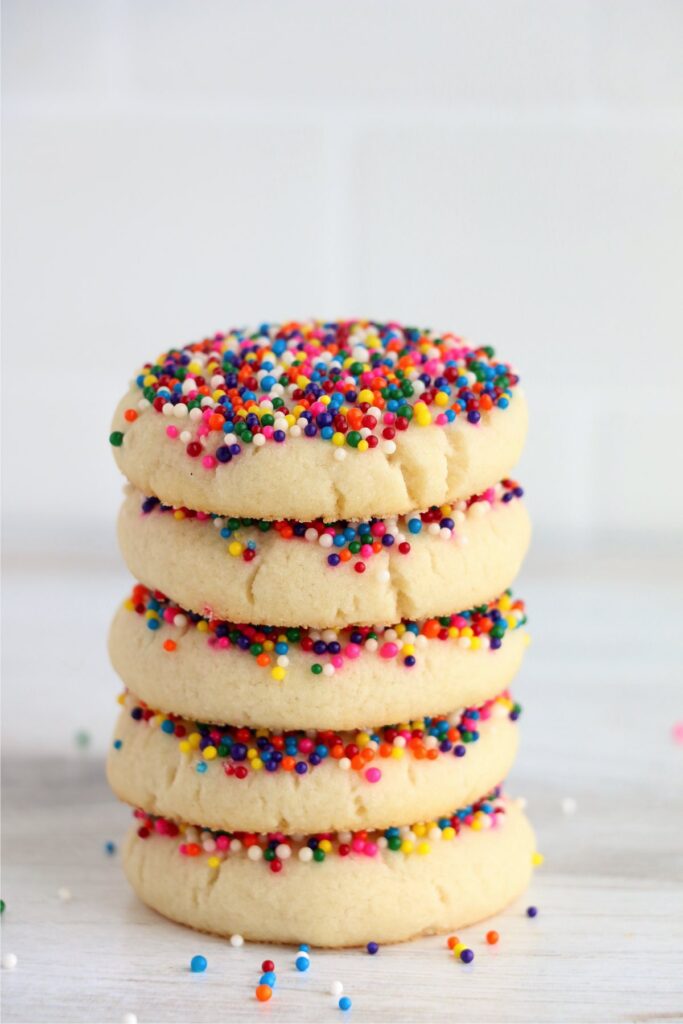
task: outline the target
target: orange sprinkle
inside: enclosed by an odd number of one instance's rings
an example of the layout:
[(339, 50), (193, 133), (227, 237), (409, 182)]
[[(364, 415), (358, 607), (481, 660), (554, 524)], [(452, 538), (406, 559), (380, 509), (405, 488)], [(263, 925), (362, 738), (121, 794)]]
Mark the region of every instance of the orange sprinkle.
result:
[(176, 642), (170, 639), (166, 639), (163, 644), (163, 648), (168, 652), (172, 652), (176, 650), (177, 646)]

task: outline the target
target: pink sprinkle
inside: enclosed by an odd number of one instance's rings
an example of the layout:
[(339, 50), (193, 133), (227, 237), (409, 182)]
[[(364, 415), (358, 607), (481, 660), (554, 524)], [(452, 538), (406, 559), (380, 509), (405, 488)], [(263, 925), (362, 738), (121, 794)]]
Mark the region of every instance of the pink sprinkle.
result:
[(360, 838), (354, 838), (351, 843), (351, 847), (354, 852), (360, 853), (364, 852), (366, 844), (364, 840)]
[(206, 521), (211, 518), (210, 514), (205, 512), (197, 511), (196, 513), (196, 517), (198, 521)]
[(269, 440), (273, 438), (274, 429), (272, 426), (266, 425), (261, 428), (263, 435)]
[(380, 769), (373, 767), (366, 770), (365, 775), (366, 780), (371, 783), (375, 783), (379, 782), (382, 776), (382, 773)]
[(202, 465), (208, 469), (213, 469), (217, 464), (217, 460), (212, 456), (208, 455), (203, 457), (202, 461)]
[(343, 657), (339, 654), (332, 657), (331, 661), (333, 666), (338, 669), (343, 667)]
[(383, 536), (386, 532), (386, 524), (382, 521), (378, 521), (373, 523), (371, 527), (371, 532), (373, 536), (378, 537)]
[(217, 639), (217, 645), (223, 649), (227, 649), (230, 645), (230, 641), (228, 637), (221, 637)]
[(374, 552), (372, 546), (367, 544), (361, 546), (360, 554), (364, 558), (368, 558), (372, 556)]
[(166, 429), (166, 433), (169, 438), (173, 439), (177, 439), (179, 435), (179, 431), (177, 427), (173, 425), (169, 425)]
[(436, 416), (436, 424), (440, 426), (445, 426), (448, 422), (448, 418), (445, 414), (441, 413)]
[(228, 849), (230, 841), (229, 837), (224, 835), (220, 835), (216, 837), (216, 845), (219, 850), (224, 850)]
[(314, 748), (314, 744), (313, 740), (307, 737), (303, 737), (299, 742), (299, 748), (300, 752), (305, 753), (310, 753)]
[(366, 856), (373, 857), (377, 855), (379, 851), (377, 844), (372, 842), (366, 842), (365, 845), (364, 852)]
[(672, 733), (673, 739), (676, 744), (683, 744), (683, 720), (675, 723), (672, 729)]
[(399, 648), (394, 642), (386, 642), (380, 649), (380, 656), (385, 659), (390, 659), (397, 656)]
[(383, 418), (383, 422), (388, 425), (392, 425), (395, 423), (396, 417), (394, 413), (390, 412), (385, 412)]
[(344, 653), (346, 657), (352, 660), (358, 658), (361, 652), (361, 647), (358, 645), (353, 643), (349, 643), (345, 649)]

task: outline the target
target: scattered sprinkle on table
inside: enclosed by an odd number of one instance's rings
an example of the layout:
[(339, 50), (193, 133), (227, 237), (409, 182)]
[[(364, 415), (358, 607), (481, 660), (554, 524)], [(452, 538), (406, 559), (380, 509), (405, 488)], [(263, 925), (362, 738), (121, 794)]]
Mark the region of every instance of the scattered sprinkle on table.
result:
[(255, 992), (256, 998), (259, 1002), (265, 1002), (271, 999), (272, 995), (272, 988), (266, 984), (259, 984), (256, 988)]
[(135, 1013), (128, 1012), (124, 1014), (122, 1018), (121, 1017), (122, 1024), (138, 1024), (138, 1019)]
[(330, 990), (331, 995), (338, 997), (342, 995), (344, 989), (342, 981), (336, 980), (331, 983)]
[(350, 1010), (352, 1006), (352, 1002), (350, 998), (346, 996), (344, 996), (339, 999), (338, 1004), (340, 1010), (346, 1011)]
[(201, 955), (196, 955), (191, 958), (190, 967), (192, 973), (201, 973), (205, 971), (207, 967), (207, 961), (205, 957)]
[(310, 967), (310, 958), (305, 954), (299, 953), (295, 961), (295, 965), (298, 971), (303, 972), (307, 971)]
[(116, 853), (117, 848), (115, 843), (112, 841), (107, 841), (104, 845), (104, 850), (107, 855), (112, 856)]
[(379, 950), (379, 944), (372, 941), (367, 944), (367, 952), (371, 955), (375, 955)]
[(59, 899), (63, 902), (67, 902), (71, 900), (72, 894), (70, 890), (66, 887), (60, 887), (57, 891), (57, 895)]
[(238, 948), (242, 947), (244, 945), (244, 941), (243, 937), (239, 934), (235, 934), (231, 936), (230, 941), (231, 946)]
[(2, 958), (2, 967), (6, 970), (11, 971), (15, 969), (18, 963), (18, 957), (13, 953), (5, 953)]
[(538, 913), (538, 909), (534, 906), (529, 906), (526, 911), (526, 915), (530, 918), (535, 918)]
[(571, 797), (564, 797), (561, 802), (561, 809), (563, 814), (567, 816), (573, 815), (577, 809), (577, 802), (575, 798)]

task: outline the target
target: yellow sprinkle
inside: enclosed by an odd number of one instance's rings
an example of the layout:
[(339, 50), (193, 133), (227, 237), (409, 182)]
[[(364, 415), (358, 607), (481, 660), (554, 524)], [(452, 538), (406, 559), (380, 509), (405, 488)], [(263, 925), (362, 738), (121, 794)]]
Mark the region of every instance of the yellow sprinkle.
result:
[(251, 766), (253, 770), (257, 771), (263, 768), (263, 762), (260, 758), (256, 757), (251, 761)]
[(145, 617), (149, 620), (155, 620), (159, 618), (158, 613), (154, 610), (149, 609), (145, 613)]
[(124, 601), (124, 605), (123, 605), (126, 610), (132, 611), (135, 609), (135, 605), (131, 599), (126, 599), (128, 600)]
[(146, 388), (150, 386), (157, 382), (157, 378), (154, 374), (149, 374), (143, 379), (143, 384)]
[(361, 452), (367, 451), (369, 447), (367, 440), (361, 439), (357, 445), (357, 450)]
[(544, 855), (537, 851), (532, 856), (532, 864), (535, 866), (541, 866), (545, 861)]
[(374, 393), (369, 389), (362, 389), (358, 395), (358, 401), (372, 403), (374, 399)]
[(356, 739), (356, 745), (362, 748), (366, 746), (370, 741), (370, 735), (364, 732), (362, 732), (357, 734)]
[(253, 747), (248, 749), (247, 754), (248, 760), (252, 760), (258, 757), (258, 752), (255, 747), (254, 749)]
[(449, 398), (448, 394), (442, 391), (438, 391), (434, 398), (434, 404), (443, 407), (448, 406)]
[(220, 858), (214, 856), (210, 856), (207, 861), (209, 867), (214, 868), (218, 868), (220, 865)]
[(429, 842), (424, 841), (419, 844), (417, 848), (418, 854), (422, 855), (426, 855), (431, 851), (431, 847)]
[(463, 627), (461, 631), (461, 636), (466, 637), (474, 637), (474, 632), (471, 627)]
[(416, 836), (420, 838), (424, 837), (427, 833), (427, 826), (423, 823), (413, 825), (412, 830)]
[(414, 846), (413, 842), (409, 840), (403, 840), (400, 848), (402, 853), (409, 854), (413, 852)]
[(264, 651), (269, 652), (273, 651), (275, 646), (274, 642), (270, 640), (265, 640), (263, 644)]
[(191, 750), (190, 743), (186, 740), (181, 740), (179, 743), (179, 749), (182, 754), (189, 754)]
[(322, 850), (326, 854), (332, 851), (332, 844), (328, 839), (323, 839), (319, 841), (318, 848)]
[(209, 626), (206, 621), (202, 619), (196, 623), (196, 629), (200, 632), (208, 632)]
[(453, 952), (454, 956), (458, 957), (462, 951), (468, 947), (463, 943), (461, 942), (456, 944), (453, 948)]
[(504, 593), (499, 599), (499, 609), (502, 611), (509, 611), (512, 603), (510, 595)]
[(188, 742), (191, 748), (195, 750), (199, 747), (201, 740), (201, 734), (198, 732), (192, 732), (188, 738)]
[(186, 517), (185, 512), (181, 509), (175, 509), (173, 512), (173, 517), (177, 520), (184, 520)]
[(460, 634), (459, 628), (454, 626), (450, 626), (448, 631), (449, 633), (449, 637), (453, 639), (454, 638), (458, 638)]
[(271, 677), (277, 681), (280, 681), (284, 679), (286, 675), (286, 671), (284, 667), (279, 666), (275, 666), (271, 671)]
[(212, 760), (216, 758), (217, 754), (217, 749), (214, 745), (210, 745), (203, 749), (203, 756), (205, 760)]
[(237, 557), (242, 554), (243, 550), (243, 545), (237, 541), (233, 541), (228, 547), (229, 554), (233, 556), (233, 557)]
[(405, 752), (405, 748), (399, 747), (393, 747), (391, 753), (391, 757), (395, 759), (399, 759), (403, 758)]
[(401, 654), (405, 656), (409, 656), (414, 654), (416, 649), (414, 644), (405, 644), (401, 650)]
[(442, 840), (451, 840), (456, 836), (455, 830), (452, 826), (448, 826), (442, 830)]
[(474, 650), (480, 649), (481, 645), (481, 638), (473, 635), (471, 643), (471, 649)]

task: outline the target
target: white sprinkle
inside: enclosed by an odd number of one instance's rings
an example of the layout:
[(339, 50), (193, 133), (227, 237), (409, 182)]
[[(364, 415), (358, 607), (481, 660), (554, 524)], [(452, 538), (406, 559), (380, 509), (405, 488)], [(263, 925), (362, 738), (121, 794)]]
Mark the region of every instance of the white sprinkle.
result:
[(190, 431), (185, 430), (180, 433), (179, 438), (182, 443), (186, 444), (191, 441), (192, 436)]
[(291, 847), (287, 844), (278, 844), (275, 851), (278, 859), (283, 860), (289, 859), (291, 855)]
[(568, 816), (572, 815), (576, 812), (577, 808), (577, 802), (575, 798), (571, 797), (564, 797), (561, 802), (562, 813)]
[(396, 443), (392, 440), (383, 440), (381, 447), (383, 452), (387, 455), (393, 455), (396, 450)]
[(255, 434), (252, 440), (252, 444), (256, 447), (260, 447), (266, 444), (266, 439), (265, 435), (261, 434)]
[(338, 765), (340, 769), (346, 771), (350, 770), (351, 766), (351, 760), (347, 757), (339, 758)]
[(7, 970), (11, 971), (15, 969), (18, 963), (18, 957), (13, 953), (5, 953), (2, 959), (2, 967)]
[(305, 846), (299, 850), (298, 857), (301, 862), (307, 863), (311, 861), (313, 857), (313, 851), (309, 847)]
[(173, 413), (176, 418), (181, 419), (187, 417), (189, 411), (187, 405), (183, 403), (178, 403), (174, 408)]
[(136, 1014), (128, 1012), (121, 1018), (123, 1024), (138, 1024), (138, 1019)]
[(336, 461), (344, 461), (347, 456), (345, 449), (339, 447), (335, 448), (334, 457)]
[(183, 613), (179, 613), (174, 616), (173, 623), (175, 627), (181, 628), (186, 626), (188, 622), (187, 618)]
[(243, 937), (239, 934), (235, 934), (231, 936), (230, 941), (231, 946), (238, 948), (242, 947), (244, 943)]
[(72, 897), (71, 891), (66, 887), (60, 887), (57, 891), (57, 895), (60, 900), (64, 902), (70, 901)]
[(335, 674), (335, 669), (334, 665), (330, 663), (326, 663), (323, 667), (323, 671), (322, 674), (329, 677)]
[(332, 547), (333, 543), (333, 538), (331, 534), (327, 533), (324, 533), (320, 535), (318, 543), (322, 548), (328, 549)]
[(253, 845), (248, 848), (248, 852), (247, 855), (249, 859), (253, 861), (259, 861), (262, 857), (262, 852), (261, 848), (257, 845)]

